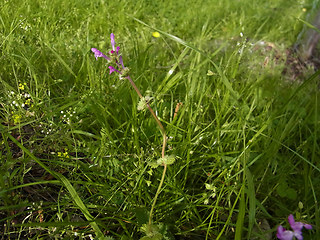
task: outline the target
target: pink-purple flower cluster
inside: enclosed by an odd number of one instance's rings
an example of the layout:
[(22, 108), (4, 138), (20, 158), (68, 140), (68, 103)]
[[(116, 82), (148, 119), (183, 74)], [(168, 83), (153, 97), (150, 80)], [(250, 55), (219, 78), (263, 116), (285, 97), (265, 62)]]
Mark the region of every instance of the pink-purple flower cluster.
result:
[(294, 218), (292, 214), (290, 214), (288, 218), (288, 221), (293, 231), (287, 230), (280, 225), (277, 229), (277, 238), (281, 240), (292, 240), (293, 238), (294, 237), (299, 240), (303, 240), (302, 231), (303, 227), (307, 229), (312, 229), (312, 226), (309, 224), (305, 224), (301, 222), (295, 222)]
[(108, 67), (110, 71), (109, 74), (115, 72), (119, 73), (120, 76), (126, 77), (128, 73), (128, 68), (124, 67), (122, 56), (120, 55), (119, 54), (120, 47), (118, 46), (116, 47), (114, 36), (114, 35), (112, 32), (110, 36), (111, 42), (112, 50), (109, 51), (108, 56), (102, 53), (102, 52), (95, 48), (91, 48), (91, 50), (94, 54), (96, 59), (100, 58), (98, 57), (102, 57), (104, 58), (111, 64), (115, 64), (117, 68), (111, 65), (109, 66)]

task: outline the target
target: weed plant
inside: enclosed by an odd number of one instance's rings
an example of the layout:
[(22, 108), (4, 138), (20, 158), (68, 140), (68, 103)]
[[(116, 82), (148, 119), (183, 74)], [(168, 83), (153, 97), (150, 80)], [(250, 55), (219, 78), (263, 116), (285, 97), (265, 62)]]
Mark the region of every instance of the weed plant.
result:
[[(310, 223), (314, 229), (304, 232), (304, 239), (320, 239), (319, 190), (319, 72), (309, 72), (302, 76), (302, 82), (288, 82), (288, 77), (282, 74), (286, 64), (286, 50), (292, 46), (303, 26), (302, 20), (319, 2), (307, 0), (247, 1), (191, 1), (119, 1), (5, 0), (0, 2), (0, 162), (0, 230), (2, 239), (140, 239), (147, 233), (158, 231), (163, 239), (268, 239), (276, 237), (277, 227), (281, 224), (286, 227), (287, 217), (292, 213), (297, 222)], [(162, 157), (163, 134), (148, 111), (138, 111), (139, 98), (126, 79), (121, 79), (115, 74), (109, 75), (107, 62), (95, 60), (91, 48), (102, 50), (110, 48), (109, 33), (114, 33), (131, 77), (143, 96), (151, 96), (150, 106), (166, 130), (167, 142), (166, 155), (175, 155), (175, 163), (169, 165), (152, 214), (152, 225), (148, 225), (150, 213), (164, 168), (152, 168), (151, 163)]]

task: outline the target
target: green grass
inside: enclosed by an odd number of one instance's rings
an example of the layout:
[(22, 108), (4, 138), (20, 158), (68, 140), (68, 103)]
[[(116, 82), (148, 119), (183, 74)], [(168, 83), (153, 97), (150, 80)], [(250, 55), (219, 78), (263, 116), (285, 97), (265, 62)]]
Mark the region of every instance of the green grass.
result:
[[(260, 221), (267, 221), (270, 227), (268, 231), (274, 239), (278, 224), (285, 225), (287, 216), (291, 213), (299, 220), (313, 224), (315, 228), (304, 233), (305, 239), (316, 239), (320, 234), (320, 219), (318, 206), (320, 165), (319, 160), (319, 73), (304, 75), (303, 84), (289, 82), (282, 72), (285, 66), (286, 50), (294, 44), (303, 26), (302, 21), (318, 2), (282, 0), (264, 1), (141, 1), (47, 1), (12, 1), (0, 2), (0, 128), (1, 132), (0, 163), (0, 231), (5, 239), (84, 239), (110, 237), (117, 239), (140, 239), (143, 235), (142, 226), (148, 222), (149, 213), (162, 173), (162, 167), (153, 169), (147, 164), (161, 157), (162, 135), (149, 112), (136, 110), (139, 98), (127, 80), (108, 74), (107, 62), (100, 58), (96, 61), (90, 49), (94, 47), (102, 51), (110, 49), (110, 33), (114, 33), (126, 66), (131, 69), (130, 75), (143, 94), (150, 90), (153, 98), (151, 105), (166, 129), (168, 137), (167, 155), (176, 155), (176, 162), (168, 167), (162, 190), (155, 205), (153, 220), (167, 239), (247, 239), (262, 234), (258, 229)], [(151, 38), (154, 30), (161, 32), (161, 38)], [(174, 118), (176, 105), (181, 102), (182, 106)]]

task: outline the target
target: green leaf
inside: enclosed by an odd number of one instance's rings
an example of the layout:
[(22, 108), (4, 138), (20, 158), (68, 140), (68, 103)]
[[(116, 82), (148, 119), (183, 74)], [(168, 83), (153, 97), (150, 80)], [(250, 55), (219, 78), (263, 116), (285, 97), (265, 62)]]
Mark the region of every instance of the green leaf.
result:
[(208, 76), (213, 76), (215, 74), (210, 70), (208, 70), (207, 75)]
[(141, 111), (147, 108), (147, 103), (151, 103), (150, 102), (152, 99), (152, 97), (148, 96), (147, 96), (140, 98), (140, 99), (137, 106), (137, 110), (140, 111)]
[(166, 155), (164, 158), (160, 158), (157, 160), (157, 164), (159, 165), (163, 165), (167, 164), (165, 165), (170, 165), (174, 163), (175, 161), (175, 156), (173, 155), (169, 155), (171, 156)]
[(173, 164), (175, 161), (175, 156), (173, 155), (169, 155), (171, 156), (166, 155), (164, 158), (160, 158), (156, 161), (149, 162), (148, 165), (152, 168), (157, 168), (158, 166), (169, 165)]
[(148, 165), (152, 168), (157, 168), (159, 165), (157, 161), (151, 161), (153, 162), (149, 162)]
[(162, 240), (163, 238), (161, 234), (159, 233), (157, 233), (157, 234), (151, 237), (149, 236), (145, 236), (139, 239), (142, 240)]
[(216, 191), (216, 187), (212, 184), (205, 183), (205, 186), (207, 190), (209, 190)]
[(288, 187), (288, 186), (285, 180), (282, 180), (279, 184), (277, 188), (276, 187), (276, 191), (280, 197), (286, 197), (287, 194), (286, 191)]
[(149, 216), (148, 211), (146, 208), (147, 207), (138, 207), (134, 209), (134, 211), (137, 223), (138, 223), (138, 225), (142, 226), (142, 225), (147, 223), (148, 221)]
[(297, 198), (297, 194), (296, 190), (292, 188), (288, 188), (286, 191), (286, 197), (292, 200), (295, 200)]
[(163, 235), (159, 232), (160, 230), (158, 226), (153, 224), (143, 224), (141, 228), (141, 231), (145, 233), (147, 235), (139, 240), (144, 239), (161, 240)]
[(152, 238), (147, 236), (143, 236), (145, 237), (140, 238), (140, 240), (152, 240)]

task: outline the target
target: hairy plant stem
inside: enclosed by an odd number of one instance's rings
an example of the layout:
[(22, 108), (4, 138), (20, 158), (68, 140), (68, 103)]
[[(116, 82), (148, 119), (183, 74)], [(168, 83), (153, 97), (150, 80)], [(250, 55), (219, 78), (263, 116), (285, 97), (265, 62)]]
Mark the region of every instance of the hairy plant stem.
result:
[(151, 207), (149, 218), (149, 225), (153, 224), (152, 223), (152, 218), (153, 212), (158, 196), (160, 193), (164, 180), (167, 168), (167, 164), (162, 165), (164, 166), (162, 176), (156, 193)]
[[(167, 139), (165, 130), (163, 126), (160, 121), (151, 107), (147, 101), (147, 106), (151, 114), (157, 123), (163, 136), (162, 152), (161, 155), (163, 159), (165, 156), (165, 151)], [(154, 209), (157, 199), (159, 195), (164, 181), (167, 168), (167, 164), (163, 164), (163, 171), (161, 179), (156, 193), (151, 207), (149, 218), (149, 225), (153, 224), (152, 223), (152, 217)], [(143, 97), (138, 88), (130, 77), (130, 76), (125, 77), (127, 78), (134, 89), (137, 93), (141, 100)]]

